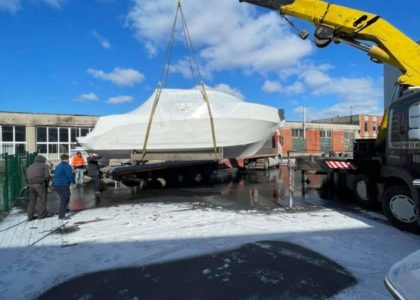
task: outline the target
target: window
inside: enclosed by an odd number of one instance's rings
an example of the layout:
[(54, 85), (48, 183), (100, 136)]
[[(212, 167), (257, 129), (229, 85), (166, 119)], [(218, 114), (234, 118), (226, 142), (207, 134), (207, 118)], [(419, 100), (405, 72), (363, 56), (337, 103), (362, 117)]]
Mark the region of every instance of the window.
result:
[(77, 142), (77, 138), (80, 136), (79, 133), (79, 128), (72, 128), (71, 131), (71, 142), (73, 143)]
[(18, 142), (26, 142), (26, 130), (25, 126), (15, 126), (15, 141)]
[(370, 131), (368, 129), (369, 127), (369, 123), (366, 121), (365, 120), (364, 127), (364, 131), (366, 132)]
[(25, 154), (26, 152), (26, 144), (16, 144), (15, 147), (15, 154)]
[(58, 128), (54, 128), (50, 127), (49, 129), (48, 127), (48, 142), (58, 142)]
[(47, 145), (45, 144), (40, 144), (38, 145), (37, 146), (37, 152), (43, 154), (47, 154)]
[(58, 159), (60, 153), (70, 153), (71, 149), (75, 148), (77, 144), (77, 138), (83, 135), (87, 135), (92, 129), (91, 128), (69, 127), (37, 127), (37, 146), (38, 152), (46, 155), (47, 159)]
[(43, 127), (37, 127), (36, 133), (37, 131), (37, 136), (36, 138), (37, 142), (47, 142), (47, 128)]
[(13, 142), (13, 126), (2, 126), (2, 141), (5, 142)]
[(48, 154), (57, 154), (58, 152), (58, 145), (56, 144), (49, 144), (48, 147)]
[(69, 145), (67, 144), (60, 144), (59, 147), (59, 153), (69, 153)]
[(19, 126), (7, 125), (5, 126), (0, 126), (0, 153), (17, 154), (24, 153), (26, 149), (26, 126)]
[(86, 128), (82, 128), (84, 129), (81, 129), (81, 135), (79, 135), (83, 137), (86, 136), (90, 131), (90, 129)]
[(303, 129), (292, 129), (292, 137), (295, 138), (303, 138), (304, 134), (303, 133)]
[(354, 139), (355, 137), (355, 133), (351, 131), (345, 131), (344, 134), (345, 139)]
[(13, 144), (9, 143), (2, 143), (2, 148), (1, 146), (2, 153), (14, 154), (14, 148)]
[(68, 143), (69, 141), (69, 128), (60, 128), (59, 131), (60, 142), (63, 143)]
[(321, 130), (320, 133), (320, 137), (323, 138), (332, 138), (332, 131), (328, 130)]

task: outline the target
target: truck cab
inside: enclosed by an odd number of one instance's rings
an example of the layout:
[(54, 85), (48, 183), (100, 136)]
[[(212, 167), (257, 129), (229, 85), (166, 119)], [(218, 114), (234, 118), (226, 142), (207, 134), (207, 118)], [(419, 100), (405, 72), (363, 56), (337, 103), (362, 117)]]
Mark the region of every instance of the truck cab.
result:
[(396, 90), (396, 96), (390, 106), (389, 111), (389, 118), (385, 150), (385, 154), (380, 174), (383, 179), (383, 193), (381, 198), (382, 206), (385, 214), (393, 224), (402, 229), (413, 231), (418, 231), (420, 227), (419, 207), (420, 203), (420, 89), (412, 88), (403, 92), (399, 89)]

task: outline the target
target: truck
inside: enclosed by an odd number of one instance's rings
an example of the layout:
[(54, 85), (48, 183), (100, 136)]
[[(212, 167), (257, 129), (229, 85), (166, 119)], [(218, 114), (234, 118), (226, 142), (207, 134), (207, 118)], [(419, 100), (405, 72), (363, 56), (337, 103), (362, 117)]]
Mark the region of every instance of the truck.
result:
[(262, 148), (254, 155), (241, 159), (236, 159), (239, 161), (238, 165), (241, 165), (240, 161), (242, 160), (244, 168), (247, 169), (260, 169), (267, 170), (272, 167), (279, 167), (281, 163), (282, 159), (282, 138), (277, 130), (264, 144)]
[[(313, 41), (317, 47), (323, 48), (333, 43), (344, 43), (367, 53), (373, 62), (388, 64), (398, 69), (401, 73), (394, 86), (392, 99), (387, 99), (383, 120), (377, 140), (356, 140), (354, 147), (353, 158), (336, 160), (329, 158), (317, 160), (321, 168), (328, 168), (335, 176), (337, 181), (349, 186), (360, 201), (369, 204), (379, 202), (385, 215), (393, 225), (400, 229), (420, 233), (420, 71), (420, 46), (414, 41), (378, 15), (318, 0), (238, 0), (273, 10), (277, 10), (289, 23), (294, 24), (286, 17), (291, 16), (310, 22), (315, 26)], [(308, 38), (309, 33), (300, 29), (299, 36), (304, 39)]]

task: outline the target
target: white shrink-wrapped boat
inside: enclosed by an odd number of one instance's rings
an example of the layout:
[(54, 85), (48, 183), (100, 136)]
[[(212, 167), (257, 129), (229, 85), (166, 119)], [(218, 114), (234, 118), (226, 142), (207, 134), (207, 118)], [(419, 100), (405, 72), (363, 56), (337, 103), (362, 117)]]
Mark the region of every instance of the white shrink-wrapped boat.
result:
[[(160, 153), (211, 153), (214, 149), (210, 120), (206, 104), (200, 90), (196, 89), (186, 90), (162, 89), (160, 99), (153, 120), (147, 145), (147, 154)], [(217, 149), (221, 150), (220, 155), (224, 158), (231, 158), (246, 157), (254, 154), (261, 148), (264, 143), (283, 122), (278, 109), (263, 105), (244, 102), (240, 99), (229, 94), (214, 90), (208, 90), (207, 93), (213, 117)], [(124, 159), (129, 158), (134, 150), (141, 153), (156, 92), (142, 105), (136, 109), (126, 114), (101, 117), (92, 132), (78, 141), (83, 147), (108, 158)]]

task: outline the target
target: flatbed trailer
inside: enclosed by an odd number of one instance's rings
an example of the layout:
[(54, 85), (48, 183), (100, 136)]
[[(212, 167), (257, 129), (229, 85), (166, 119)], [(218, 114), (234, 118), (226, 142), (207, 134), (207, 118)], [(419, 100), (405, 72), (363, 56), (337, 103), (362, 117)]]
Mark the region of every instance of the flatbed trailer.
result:
[(164, 181), (166, 186), (182, 186), (200, 183), (205, 184), (210, 182), (215, 171), (219, 168), (219, 163), (216, 161), (207, 160), (203, 161), (175, 161), (153, 162), (144, 163), (118, 167), (112, 170), (110, 177), (114, 180), (119, 181), (128, 186), (141, 186), (148, 183), (150, 184), (159, 180)]

